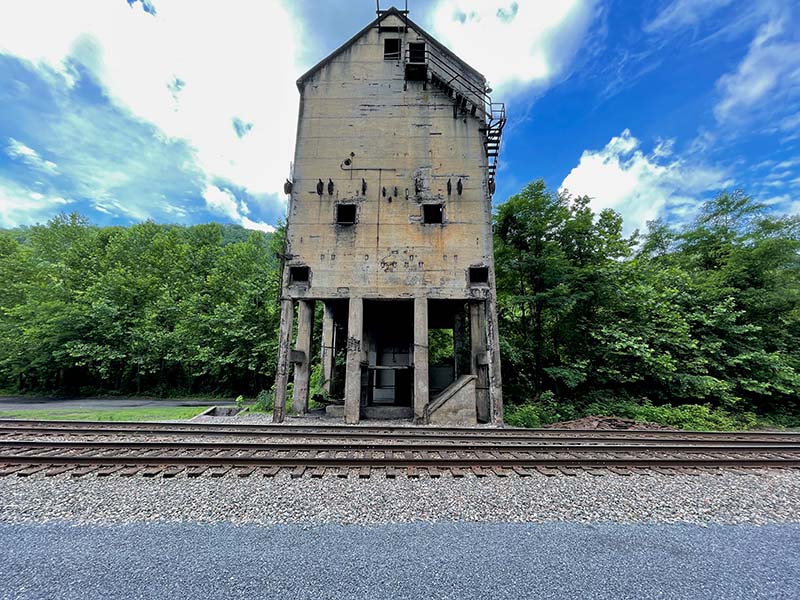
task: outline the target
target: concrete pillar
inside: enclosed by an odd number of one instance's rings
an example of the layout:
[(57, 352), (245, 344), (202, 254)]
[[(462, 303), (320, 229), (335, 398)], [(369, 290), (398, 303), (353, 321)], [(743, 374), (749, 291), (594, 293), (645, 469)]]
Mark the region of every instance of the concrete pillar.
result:
[(357, 424), (360, 419), (362, 376), (361, 372), (363, 353), (363, 299), (359, 297), (351, 297), (349, 301), (349, 310), (347, 344), (346, 379), (345, 386), (345, 422), (349, 424)]
[(333, 373), (334, 359), (334, 333), (335, 329), (334, 314), (332, 304), (328, 301), (323, 301), (323, 315), (322, 338), (321, 356), (322, 374), (322, 389), (328, 396), (331, 392), (331, 382)]
[(429, 401), (429, 379), (428, 356), (428, 301), (426, 297), (416, 297), (414, 301), (414, 351), (413, 355), (414, 369), (414, 414), (415, 422), (419, 424), (424, 423), (425, 409)]
[(298, 322), (295, 359), (294, 380), (292, 414), (297, 415), (302, 415), (308, 412), (310, 370), (311, 366), (311, 349), (315, 302), (311, 300), (298, 300)]
[(465, 373), (464, 367), (466, 351), (465, 327), (463, 307), (462, 307), (454, 313), (453, 333), (454, 349), (453, 347), (454, 357), (454, 373), (456, 379)]
[(491, 413), (489, 389), (488, 356), (487, 352), (486, 313), (485, 301), (470, 302), (470, 334), (471, 356), (471, 373), (477, 376), (477, 395), (476, 399), (478, 420), (485, 423), (491, 421)]
[(273, 417), (273, 423), (280, 423), (284, 421), (289, 372), (291, 341), (294, 314), (293, 303), (292, 299), (283, 299), (281, 303), (281, 314), (278, 353), (278, 363), (276, 371)]
[(499, 329), (495, 301), (492, 297), (486, 300), (486, 314), (488, 353), (488, 372), (490, 419), (491, 423), (497, 425), (503, 425), (502, 381), (500, 355)]

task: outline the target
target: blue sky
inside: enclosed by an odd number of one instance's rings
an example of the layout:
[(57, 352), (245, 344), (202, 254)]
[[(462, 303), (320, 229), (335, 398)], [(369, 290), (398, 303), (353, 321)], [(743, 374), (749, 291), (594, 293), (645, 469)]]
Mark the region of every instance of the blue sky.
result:
[[(0, 11), (0, 228), (44, 222), (61, 211), (78, 211), (98, 224), (127, 224), (143, 220), (190, 224), (219, 220), (268, 231), (286, 211), (282, 183), (290, 171), (298, 101), (295, 79), (375, 17), (373, 0), (273, 1), (222, 3), (199, 0), (85, 0), (76, 4), (55, 0), (5, 0)], [(741, 188), (781, 213), (800, 213), (800, 3), (787, 0), (663, 0), (645, 3), (616, 0), (410, 0), (411, 17), (489, 78), (496, 99), (506, 101), (510, 120), (505, 135), (495, 203), (501, 202), (531, 180), (543, 177), (551, 188), (592, 196), (595, 209), (612, 208), (623, 214), (628, 232), (659, 216), (677, 224), (690, 220), (703, 200), (723, 190)]]

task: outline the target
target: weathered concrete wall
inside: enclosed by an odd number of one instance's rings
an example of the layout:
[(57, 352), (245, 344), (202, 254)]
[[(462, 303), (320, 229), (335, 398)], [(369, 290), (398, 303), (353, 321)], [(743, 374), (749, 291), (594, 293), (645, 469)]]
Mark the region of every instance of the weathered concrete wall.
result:
[[(471, 300), (492, 311), (473, 335), (483, 336), (481, 356), (490, 359), (479, 376), (484, 380), (481, 419), (497, 422), (503, 417), (493, 296), (494, 278), (488, 163), (482, 110), (454, 115), (454, 100), (431, 83), (407, 80), (402, 51), (400, 60), (384, 60), (384, 39), (400, 39), (403, 51), (411, 41), (426, 41), (427, 47), (481, 89), (485, 83), (482, 77), (414, 30), (413, 25), (405, 32), (380, 31), (376, 26), (302, 80), (300, 110), (289, 207), (283, 288), (284, 314), (294, 301), (349, 299), (344, 417), (347, 423), (358, 423), (364, 408), (361, 400), (365, 365), (372, 365), (376, 349), (363, 323), (364, 303), (374, 299), (414, 299), (415, 319), (413, 329), (414, 419), (424, 421), (430, 400), (428, 387), (427, 300), (437, 299)], [(290, 339), (291, 315), (287, 314), (283, 324), (277, 385), (286, 385)], [(336, 224), (336, 212), (338, 204), (353, 204), (356, 208), (355, 224)], [(443, 205), (443, 224), (423, 223), (423, 206), (431, 204)], [(296, 390), (307, 396), (309, 365), (300, 362), (295, 371)], [(489, 267), (488, 283), (469, 282), (469, 267)], [(397, 14), (385, 16), (382, 27), (402, 27), (406, 23)], [(308, 267), (309, 281), (294, 281), (290, 274), (295, 267)], [(276, 392), (276, 420), (282, 419), (285, 392)], [(323, 352), (326, 379), (331, 371), (330, 354)], [(489, 401), (485, 385), (498, 384)], [(326, 323), (325, 340), (329, 340), (331, 322)], [(305, 349), (306, 329), (298, 347)], [(471, 386), (474, 413), (476, 385)], [(301, 400), (296, 410), (306, 410)]]
[[(287, 285), (285, 289), (291, 297), (412, 297), (421, 286), (429, 298), (484, 297), (489, 289), (469, 287), (466, 270), (472, 265), (492, 265), (491, 203), (486, 180), (487, 159), (480, 130), (482, 119), (466, 115), (453, 118), (453, 100), (432, 86), (423, 89), (423, 82), (405, 81), (403, 62), (383, 60), (384, 38), (404, 38), (403, 46), (419, 36), (415, 34), (372, 31), (313, 75), (303, 87), (294, 172), (294, 187), (290, 204), (288, 239), (289, 264), (303, 264), (311, 267), (311, 285)], [(445, 225), (421, 224), (422, 203), (443, 202)], [(335, 225), (335, 205), (343, 201), (357, 204), (357, 224)], [(351, 157), (352, 170), (342, 170), (342, 162)], [(323, 194), (318, 196), (316, 188), (319, 180), (323, 180)], [(328, 195), (328, 180), (334, 183), (334, 194)], [(459, 178), (464, 188), (460, 196), (456, 190)], [(362, 178), (366, 184), (366, 194), (362, 193)], [(452, 191), (446, 192), (449, 179)]]

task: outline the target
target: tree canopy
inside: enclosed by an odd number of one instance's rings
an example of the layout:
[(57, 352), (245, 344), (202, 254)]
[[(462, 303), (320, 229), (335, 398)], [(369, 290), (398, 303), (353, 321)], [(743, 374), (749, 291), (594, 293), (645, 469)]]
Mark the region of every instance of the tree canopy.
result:
[[(495, 258), (505, 402), (511, 406), (541, 402), (573, 409), (623, 400), (650, 406), (703, 404), (731, 411), (798, 415), (800, 392), (800, 217), (776, 215), (742, 192), (726, 193), (704, 203), (693, 221), (678, 227), (661, 220), (650, 222), (645, 232), (624, 236), (621, 215), (607, 209), (595, 214), (588, 198), (549, 191), (541, 180), (533, 182), (499, 206), (494, 216)], [(186, 227), (147, 222), (128, 227), (94, 227), (79, 215), (62, 215), (41, 226), (0, 232), (0, 387), (14, 392), (255, 394), (273, 385), (279, 320), (278, 301), (283, 230), (267, 235), (228, 225), (211, 224)]]
[(622, 398), (655, 403), (705, 403), (736, 411), (796, 411), (800, 388), (800, 217), (776, 216), (742, 192), (723, 194), (703, 204), (695, 221), (677, 230), (663, 221), (650, 222), (644, 235), (623, 236), (621, 216), (609, 210), (594, 214), (587, 198), (548, 191), (542, 181), (533, 182), (499, 207), (495, 217), (495, 247), (505, 395), (512, 403), (545, 395), (576, 406)]
[(274, 375), (279, 278), (276, 255), (282, 244), (282, 236), (248, 232), (240, 227), (215, 224), (181, 227), (146, 222), (129, 227), (95, 228), (78, 215), (59, 216), (46, 225), (4, 233), (0, 242), (0, 326), (0, 385), (15, 391), (52, 391), (70, 393), (109, 391), (141, 393), (226, 393), (255, 392), (270, 384)]

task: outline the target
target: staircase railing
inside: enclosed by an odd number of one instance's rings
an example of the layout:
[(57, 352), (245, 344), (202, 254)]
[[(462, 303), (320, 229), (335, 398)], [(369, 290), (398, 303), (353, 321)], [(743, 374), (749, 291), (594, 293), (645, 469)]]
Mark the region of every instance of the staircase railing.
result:
[(417, 47), (412, 48), (407, 44), (404, 55), (407, 77), (413, 72), (413, 79), (419, 79), (431, 83), (443, 91), (454, 103), (454, 116), (461, 114), (469, 114), (481, 120), (483, 124), (481, 130), (484, 134), (484, 144), (487, 154), (488, 181), (490, 192), (494, 192), (502, 131), (506, 122), (505, 103), (492, 101), (486, 88), (464, 76), (462, 72), (437, 53), (429, 50), (427, 44), (424, 53)]

